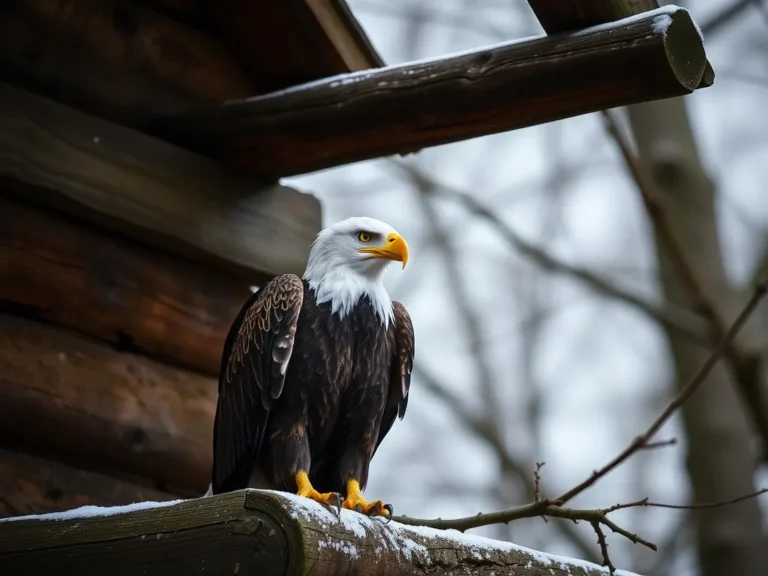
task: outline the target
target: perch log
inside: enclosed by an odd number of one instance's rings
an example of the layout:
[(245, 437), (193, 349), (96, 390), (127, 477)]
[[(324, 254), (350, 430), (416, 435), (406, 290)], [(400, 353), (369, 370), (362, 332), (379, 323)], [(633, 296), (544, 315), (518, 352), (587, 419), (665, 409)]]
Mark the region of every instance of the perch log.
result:
[(363, 574), (369, 576), (416, 576), (430, 574), (485, 576), (509, 574), (516, 576), (594, 576), (608, 574), (608, 570), (592, 564), (545, 554), (504, 542), (456, 532), (384, 523), (344, 509), (340, 519), (321, 505), (296, 496), (269, 491), (247, 490), (218, 496), (172, 503), (65, 512), (60, 515), (0, 522), (0, 566), (6, 574), (33, 576), (61, 574), (128, 576), (165, 576), (172, 574), (288, 576), (311, 575)]
[(255, 98), (233, 101), (159, 121), (153, 130), (161, 136), (243, 167), (266, 178), (292, 175), (392, 154), (413, 152), (421, 148), (539, 124), (617, 106), (686, 94), (709, 83), (704, 75), (707, 60), (702, 40), (688, 12), (679, 8), (660, 9), (641, 16), (576, 32), (512, 42), (450, 57), (337, 76)]

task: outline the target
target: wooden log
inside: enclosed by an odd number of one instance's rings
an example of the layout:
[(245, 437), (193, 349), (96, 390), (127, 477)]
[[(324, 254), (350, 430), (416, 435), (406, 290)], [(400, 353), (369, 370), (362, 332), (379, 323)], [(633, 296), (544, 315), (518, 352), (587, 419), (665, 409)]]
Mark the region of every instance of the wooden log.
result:
[(368, 576), (418, 576), (428, 574), (487, 576), (495, 574), (566, 576), (595, 576), (608, 574), (608, 569), (589, 563), (546, 554), (504, 542), (456, 532), (406, 526), (393, 522), (386, 524), (353, 511), (342, 510), (340, 519), (319, 504), (303, 498), (277, 492), (249, 490), (177, 503), (82, 511), (75, 510), (58, 516), (0, 521), (0, 564), (11, 574), (38, 576), (69, 573), (86, 576), (92, 574), (163, 576), (177, 574), (288, 576), (328, 576), (340, 574), (364, 574)]
[(131, 126), (141, 126), (153, 118), (186, 110), (206, 102), (251, 96), (257, 93), (252, 83), (219, 40), (146, 8), (122, 0), (15, 0), (0, 3), (0, 70), (5, 78), (64, 103)]
[(14, 202), (0, 195), (0, 309), (46, 321), (106, 341), (122, 350), (137, 352), (174, 364), (218, 376), (223, 345), (227, 333), (239, 309), (251, 294), (247, 284), (210, 268), (157, 250), (152, 250), (89, 225), (79, 223), (59, 214)]
[(11, 190), (26, 198), (54, 205), (69, 212), (143, 241), (235, 273), (249, 282), (258, 283), (273, 275), (286, 272), (303, 273), (311, 243), (321, 226), (320, 205), (315, 197), (281, 186), (258, 186), (252, 177), (138, 132), (92, 117), (6, 84), (0, 84), (0, 189)]
[(150, 483), (162, 491), (201, 495), (207, 488), (210, 476), (213, 419), (216, 405), (217, 384), (215, 379), (172, 368), (139, 356), (118, 352), (92, 341), (26, 320), (0, 314), (0, 446), (13, 447), (34, 454), (55, 454), (57, 460), (81, 468)]
[(405, 153), (431, 146), (538, 124), (621, 105), (690, 93), (700, 85), (707, 61), (701, 38), (687, 10), (662, 10), (613, 24), (570, 34), (514, 42), (451, 57), (340, 76), (256, 98), (234, 102), (159, 122), (155, 132), (182, 144), (243, 167), (264, 177), (286, 176), (396, 153)]
[(164, 501), (173, 500), (176, 496), (150, 488), (115, 479), (104, 475), (77, 469), (52, 461), (17, 452), (0, 449), (0, 518), (22, 515), (57, 512), (88, 505), (97, 506), (117, 506), (139, 501), (152, 500)]
[[(527, 0), (545, 32), (549, 35), (575, 31), (592, 26), (598, 26), (618, 21), (633, 16), (653, 11), (659, 12), (659, 5), (657, 0)], [(702, 88), (711, 86), (714, 82), (715, 74), (710, 62), (706, 60), (705, 68), (697, 87)], [(678, 6), (667, 6), (661, 11), (676, 11)]]

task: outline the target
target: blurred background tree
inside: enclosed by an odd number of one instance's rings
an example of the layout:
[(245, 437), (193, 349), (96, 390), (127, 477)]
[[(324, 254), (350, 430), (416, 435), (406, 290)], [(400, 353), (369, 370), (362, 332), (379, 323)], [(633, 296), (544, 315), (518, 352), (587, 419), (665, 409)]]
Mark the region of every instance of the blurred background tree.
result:
[[(288, 180), (290, 184), (318, 191), (329, 223), (351, 215), (370, 215), (390, 222), (410, 240), (413, 259), (404, 273), (390, 273), (387, 280), (392, 295), (407, 305), (415, 324), (418, 353), (408, 417), (394, 428), (373, 463), (370, 491), (396, 505), (396, 513), (424, 517), (464, 515), (526, 503), (533, 498), (535, 462), (543, 460), (542, 489), (549, 497), (567, 489), (622, 448), (665, 405), (670, 395), (697, 370), (707, 352), (689, 333), (704, 330), (678, 271), (600, 114), (593, 114), (547, 125), (430, 149), (410, 157), (371, 161)], [(758, 0), (691, 0), (682, 3), (703, 27), (708, 54), (717, 75), (714, 86), (689, 97), (640, 105), (616, 113), (657, 193), (666, 217), (704, 290), (729, 323), (759, 275), (768, 269), (768, 114), (768, 8)], [(724, 365), (661, 433), (678, 439), (677, 446), (643, 452), (573, 503), (584, 508), (649, 497), (655, 501), (682, 503), (723, 501), (768, 484), (768, 477), (749, 417)], [(759, 575), (768, 564), (765, 499), (698, 511), (637, 508), (617, 513), (617, 521), (661, 545), (659, 554), (615, 537), (609, 540), (614, 565), (651, 575)], [(350, 0), (350, 5), (387, 63), (401, 63), (542, 33), (525, 0)], [(539, 549), (600, 561), (590, 526), (537, 518), (477, 531)], [(740, 344), (758, 359), (766, 354), (768, 314), (752, 321)], [(691, 330), (672, 329), (674, 322)]]

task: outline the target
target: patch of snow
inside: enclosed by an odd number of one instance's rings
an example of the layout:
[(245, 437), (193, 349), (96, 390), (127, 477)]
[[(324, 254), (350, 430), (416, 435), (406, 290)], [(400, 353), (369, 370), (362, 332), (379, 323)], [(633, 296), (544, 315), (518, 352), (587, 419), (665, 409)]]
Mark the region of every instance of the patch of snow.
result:
[(127, 505), (108, 507), (104, 507), (88, 505), (65, 511), (52, 513), (21, 516), (0, 519), (0, 522), (25, 521), (28, 520), (69, 520), (96, 517), (103, 517), (144, 510), (166, 507), (184, 502), (187, 500), (174, 500), (170, 501), (155, 502), (151, 501), (143, 502), (139, 502)]
[(646, 19), (650, 16), (654, 17), (652, 29), (656, 33), (664, 32), (672, 23), (672, 15), (680, 11), (688, 12), (686, 9), (673, 4), (670, 4), (654, 10), (644, 12), (614, 21), (593, 26), (571, 33), (570, 36), (582, 36), (599, 32), (607, 32), (624, 26), (631, 23)]
[[(562, 571), (575, 576), (588, 570), (609, 574), (609, 569), (586, 561), (545, 553), (507, 542), (452, 530), (440, 530), (428, 527), (404, 525), (395, 521), (385, 524), (380, 520), (370, 518), (353, 511), (342, 509), (340, 518), (320, 504), (294, 494), (276, 491), (270, 491), (291, 503), (290, 513), (291, 517), (317, 522), (325, 526), (331, 523), (341, 522), (344, 528), (359, 538), (365, 538), (369, 532), (380, 537), (384, 547), (390, 550), (399, 552), (406, 561), (417, 559), (424, 563), (430, 563), (429, 549), (418, 541), (421, 539), (441, 539), (466, 549), (476, 558), (481, 560), (490, 559), (494, 552), (511, 552), (524, 554), (540, 565), (557, 567)], [(341, 539), (334, 541), (328, 535), (328, 541), (317, 543), (320, 548), (330, 547), (347, 552), (351, 555), (357, 553), (357, 549), (352, 550), (349, 542)], [(629, 572), (617, 570), (617, 576), (637, 576)]]
[(327, 541), (318, 541), (318, 550), (322, 550), (326, 548), (331, 548), (340, 552), (347, 554), (350, 558), (354, 559), (358, 558), (358, 553), (356, 545), (354, 543), (344, 540), (335, 541), (331, 539), (331, 535), (327, 535)]

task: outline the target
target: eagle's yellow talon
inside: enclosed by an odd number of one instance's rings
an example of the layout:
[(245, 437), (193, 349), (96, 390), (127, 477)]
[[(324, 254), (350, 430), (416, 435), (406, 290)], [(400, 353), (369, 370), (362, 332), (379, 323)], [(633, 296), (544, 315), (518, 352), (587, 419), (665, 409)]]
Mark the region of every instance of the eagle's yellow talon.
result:
[(347, 497), (342, 504), (343, 508), (356, 511), (369, 516), (382, 516), (386, 518), (391, 518), (391, 505), (385, 504), (380, 500), (374, 501), (369, 503), (365, 500), (360, 491), (359, 484), (356, 480), (349, 480), (347, 483)]
[(341, 495), (335, 492), (321, 493), (314, 489), (306, 473), (302, 471), (296, 475), (297, 495), (308, 498), (331, 508), (339, 514), (342, 503)]

